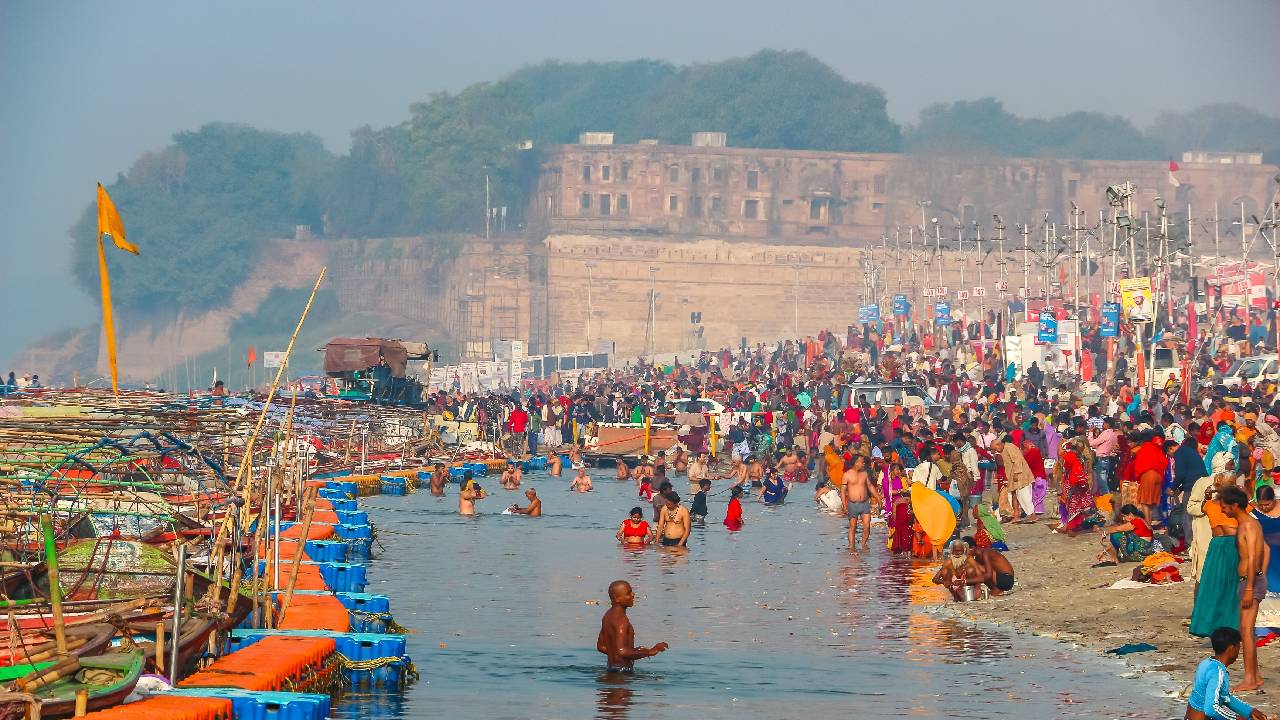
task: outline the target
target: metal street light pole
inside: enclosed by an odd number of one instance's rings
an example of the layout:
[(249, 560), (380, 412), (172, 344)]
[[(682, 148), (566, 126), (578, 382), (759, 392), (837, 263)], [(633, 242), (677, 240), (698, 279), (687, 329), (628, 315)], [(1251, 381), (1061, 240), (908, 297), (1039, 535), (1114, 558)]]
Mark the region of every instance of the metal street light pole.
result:
[(650, 265), (649, 270), (651, 280), (650, 303), (649, 311), (648, 354), (651, 360), (654, 354), (654, 350), (656, 342), (655, 321), (656, 323), (656, 275), (660, 268)]
[(793, 279), (793, 300), (794, 318), (793, 331), (794, 337), (798, 339), (800, 337), (799, 330), (799, 276), (802, 265), (795, 262), (792, 266), (794, 272)]
[(592, 297), (593, 283), (593, 275), (592, 270), (598, 266), (593, 262), (586, 262), (584, 265), (587, 271), (588, 276), (587, 291), (586, 335), (586, 352), (593, 352), (592, 338), (593, 295)]

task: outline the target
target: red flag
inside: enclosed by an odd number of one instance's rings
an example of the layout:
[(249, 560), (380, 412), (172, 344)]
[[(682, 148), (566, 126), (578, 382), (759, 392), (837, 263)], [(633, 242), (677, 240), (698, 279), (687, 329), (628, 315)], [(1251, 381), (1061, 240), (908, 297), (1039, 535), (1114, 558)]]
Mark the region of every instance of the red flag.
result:
[(1180, 168), (1177, 162), (1171, 159), (1169, 160), (1168, 170), (1171, 172), (1177, 172)]
[(1179, 166), (1174, 160), (1170, 159), (1168, 168), (1169, 172), (1168, 176), (1170, 185), (1176, 188), (1180, 187), (1181, 183), (1177, 178), (1174, 173), (1179, 170)]
[(247, 367), (251, 367), (257, 359), (257, 355), (254, 348), (251, 344), (248, 348), (247, 359)]

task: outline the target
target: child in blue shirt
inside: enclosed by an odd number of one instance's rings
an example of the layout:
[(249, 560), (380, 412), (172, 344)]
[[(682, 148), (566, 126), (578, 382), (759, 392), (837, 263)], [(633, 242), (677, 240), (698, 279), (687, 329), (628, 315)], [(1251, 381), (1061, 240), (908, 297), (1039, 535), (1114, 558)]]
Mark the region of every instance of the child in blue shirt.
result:
[(1265, 715), (1231, 694), (1227, 668), (1236, 661), (1241, 649), (1242, 640), (1240, 632), (1234, 628), (1220, 627), (1212, 632), (1210, 636), (1214, 657), (1207, 658), (1200, 663), (1197, 669), (1185, 717), (1188, 720), (1237, 720), (1244, 717), (1253, 720), (1267, 720)]

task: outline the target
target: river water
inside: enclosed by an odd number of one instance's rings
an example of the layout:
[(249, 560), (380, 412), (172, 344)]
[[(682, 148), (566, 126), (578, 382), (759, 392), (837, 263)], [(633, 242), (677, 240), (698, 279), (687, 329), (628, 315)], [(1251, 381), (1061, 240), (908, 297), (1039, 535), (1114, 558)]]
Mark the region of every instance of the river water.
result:
[[(745, 529), (733, 534), (722, 525), (726, 495), (713, 496), (707, 525), (694, 528), (687, 554), (658, 549), (625, 550), (613, 541), (617, 526), (637, 503), (633, 483), (613, 481), (611, 470), (593, 471), (594, 493), (568, 492), (569, 476), (525, 475), (544, 500), (544, 517), (502, 516), (501, 509), (523, 499), (522, 492), (501, 490), (495, 477), (484, 479), (490, 493), (475, 519), (457, 516), (457, 485), (441, 500), (424, 491), (405, 497), (377, 497), (363, 501), (380, 533), (367, 591), (389, 595), (396, 620), (413, 630), (408, 647), (423, 676), (402, 695), (350, 693), (335, 708), (335, 717), (493, 719), (508, 718), (804, 718), (893, 717), (934, 718), (1168, 718), (1181, 711), (1148, 680), (1121, 678), (1123, 664), (1052, 642), (942, 619), (923, 610), (945, 599), (945, 592), (928, 584), (934, 567), (887, 554), (881, 527), (868, 554), (850, 555), (844, 545), (845, 520), (821, 514), (813, 507), (811, 486), (796, 485), (787, 504), (773, 509), (748, 501)], [(634, 677), (606, 676), (595, 643), (601, 616), (608, 606), (606, 588), (615, 578), (631, 581), (638, 597), (630, 615), (640, 644), (671, 643), (669, 652), (638, 662)]]

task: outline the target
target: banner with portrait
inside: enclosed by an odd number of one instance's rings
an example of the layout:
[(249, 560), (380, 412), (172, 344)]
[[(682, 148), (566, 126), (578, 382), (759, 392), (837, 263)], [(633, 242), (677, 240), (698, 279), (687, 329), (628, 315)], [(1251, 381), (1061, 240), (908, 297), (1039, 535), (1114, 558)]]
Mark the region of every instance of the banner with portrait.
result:
[(1135, 323), (1151, 322), (1154, 317), (1154, 305), (1152, 301), (1151, 282), (1149, 277), (1140, 277), (1119, 280), (1119, 288), (1124, 316), (1126, 322)]

